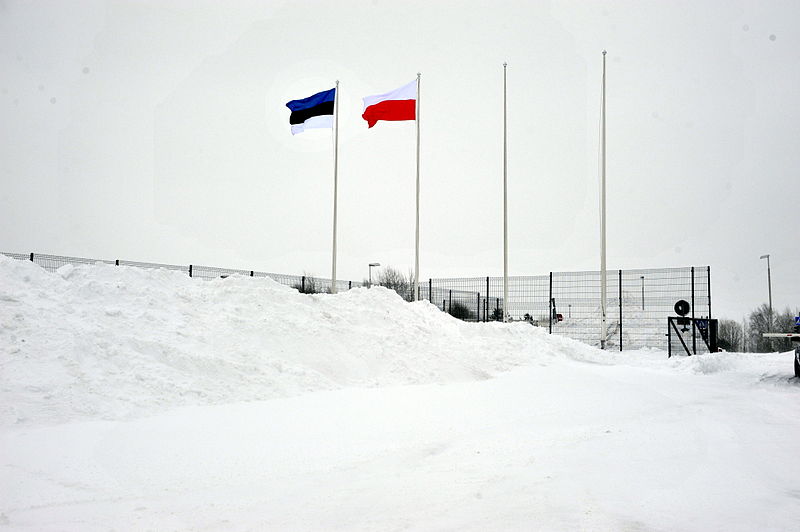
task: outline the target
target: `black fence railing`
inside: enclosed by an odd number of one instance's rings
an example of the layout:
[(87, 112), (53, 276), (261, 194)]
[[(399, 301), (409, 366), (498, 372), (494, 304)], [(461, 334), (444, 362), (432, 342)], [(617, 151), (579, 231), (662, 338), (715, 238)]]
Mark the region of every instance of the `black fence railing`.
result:
[[(647, 347), (667, 349), (667, 317), (674, 315), (673, 305), (682, 298), (691, 304), (691, 318), (711, 318), (711, 279), (710, 266), (698, 267), (628, 270), (608, 270), (606, 280), (605, 330), (602, 330), (601, 277), (598, 271), (574, 272), (552, 272), (547, 275), (509, 277), (507, 303), (503, 297), (503, 277), (446, 278), (430, 279), (419, 284), (419, 295), (443, 311), (465, 321), (481, 322), (502, 320), (504, 309), (513, 321), (525, 321), (535, 326), (546, 327), (550, 333), (563, 335), (593, 345), (600, 345), (604, 339), (606, 348), (623, 350)], [(102, 260), (34, 253), (24, 254), (1, 252), (6, 256), (21, 260), (30, 260), (50, 272), (67, 265), (102, 263), (145, 268), (161, 268), (183, 272), (189, 276), (207, 280), (235, 275), (267, 277), (305, 293), (331, 292), (332, 280), (313, 276), (291, 275), (197, 265), (186, 266), (119, 260)], [(338, 292), (361, 286), (361, 282), (337, 280), (336, 287)], [(407, 300), (413, 300), (411, 289), (397, 290)]]

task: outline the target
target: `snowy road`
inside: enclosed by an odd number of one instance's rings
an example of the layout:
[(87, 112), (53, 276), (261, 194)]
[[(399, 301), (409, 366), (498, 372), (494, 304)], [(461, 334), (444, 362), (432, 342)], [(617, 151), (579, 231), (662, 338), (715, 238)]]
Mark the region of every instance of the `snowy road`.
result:
[[(263, 402), (185, 408), (138, 420), (83, 422), (29, 430), (6, 430), (1, 437), (3, 522), (12, 529), (28, 530), (400, 530), (796, 530), (800, 515), (800, 466), (796, 456), (800, 434), (797, 411), (800, 383), (776, 372), (760, 382), (750, 374), (694, 374), (650, 367), (610, 366), (570, 362), (551, 366), (520, 369), (492, 380), (455, 384), (342, 390)], [(783, 361), (774, 354), (763, 359), (777, 369)]]

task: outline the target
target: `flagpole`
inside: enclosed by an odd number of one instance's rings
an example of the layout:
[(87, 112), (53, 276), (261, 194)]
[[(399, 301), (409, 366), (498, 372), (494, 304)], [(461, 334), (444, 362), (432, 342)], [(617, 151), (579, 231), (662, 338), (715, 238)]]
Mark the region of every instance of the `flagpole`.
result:
[(419, 239), (420, 195), (420, 101), (420, 87), (421, 73), (417, 73), (417, 91), (415, 115), (416, 129), (416, 221), (415, 244), (415, 259), (414, 282), (413, 292), (414, 294), (413, 300), (416, 301), (419, 299)]
[(605, 349), (607, 325), (606, 304), (607, 291), (606, 266), (606, 96), (605, 92), (606, 78), (606, 51), (603, 49), (601, 104), (601, 204), (600, 213), (601, 211), (601, 260), (601, 330), (600, 339), (601, 349)]
[(504, 299), (503, 308), (503, 322), (508, 322), (508, 245), (507, 202), (507, 63), (504, 61), (503, 84), (504, 91), (503, 98), (503, 109), (504, 113), (503, 118), (503, 223), (504, 245), (504, 274), (503, 295)]
[(336, 81), (334, 100), (334, 177), (333, 212), (332, 258), (331, 293), (335, 294), (337, 291), (336, 281), (337, 282), (336, 272), (337, 260), (337, 207), (338, 185), (338, 122), (339, 114), (338, 110), (339, 102), (339, 80)]

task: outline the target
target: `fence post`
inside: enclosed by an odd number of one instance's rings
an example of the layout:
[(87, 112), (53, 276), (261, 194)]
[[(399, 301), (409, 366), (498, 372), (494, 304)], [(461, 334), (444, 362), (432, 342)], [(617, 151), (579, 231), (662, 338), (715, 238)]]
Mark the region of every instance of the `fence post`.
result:
[(254, 277), (254, 271), (251, 270), (250, 273), (250, 277)]
[(190, 263), (189, 268), (189, 277), (192, 277), (193, 273), (193, 267)]
[[(476, 322), (480, 322), (480, 302), (481, 298), (480, 295), (480, 291), (476, 292), (477, 296), (477, 305), (476, 309), (477, 311), (476, 318)], [(485, 320), (485, 315), (484, 318)]]
[(450, 289), (449, 292), (448, 308), (451, 314), (452, 310), (452, 289)]
[(352, 281), (348, 281), (348, 290), (352, 289)]
[(33, 262), (34, 260), (34, 254), (32, 251), (30, 254), (30, 261)]
[(432, 278), (429, 278), (429, 286), (428, 299), (432, 304)]
[(691, 268), (691, 297), (692, 331), (692, 346), (693, 354), (697, 355), (696, 346), (696, 339), (695, 316), (695, 268), (693, 265)]
[(548, 313), (549, 333), (552, 334), (553, 306), (553, 272), (551, 271), (549, 275), (549, 292)]
[(446, 312), (446, 304), (447, 300), (445, 299), (443, 299), (443, 303), (442, 310), (444, 312)]
[(620, 268), (619, 273), (619, 350), (622, 351), (623, 349), (623, 338), (622, 334), (623, 330), (623, 301), (622, 278), (622, 271)]
[(116, 259), (115, 262), (115, 266), (119, 266), (119, 259)]
[(486, 310), (484, 314), (484, 322), (488, 322), (488, 315), (487, 317), (488, 309), (488, 301), (490, 296), (489, 289), (489, 276), (487, 276), (486, 279)]
[(671, 327), (671, 319), (672, 318), (668, 317), (668, 331), (667, 335), (668, 341), (668, 358), (671, 358)]
[(303, 293), (305, 293), (305, 283), (306, 277), (304, 276), (302, 276), (301, 283), (301, 288)]
[(710, 319), (712, 318), (711, 309), (711, 281), (710, 266), (707, 266), (707, 272), (708, 294), (708, 318)]

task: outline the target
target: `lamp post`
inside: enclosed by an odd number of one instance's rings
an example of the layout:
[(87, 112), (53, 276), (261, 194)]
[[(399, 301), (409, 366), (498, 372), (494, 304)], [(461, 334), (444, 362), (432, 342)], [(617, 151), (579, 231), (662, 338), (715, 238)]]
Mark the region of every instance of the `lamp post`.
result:
[(372, 268), (375, 267), (379, 267), (380, 265), (380, 263), (376, 263), (369, 263), (369, 287), (371, 287), (372, 283), (371, 276)]
[(766, 259), (767, 261), (768, 280), (769, 300), (769, 315), (768, 332), (771, 332), (772, 327), (773, 315), (772, 305), (771, 284), (770, 258), (770, 254), (767, 254), (760, 256), (760, 259)]
[(644, 291), (645, 293), (644, 282), (644, 275), (640, 276), (641, 280), (642, 300), (642, 310), (645, 310), (645, 305), (644, 300), (645, 302), (645, 296)]

